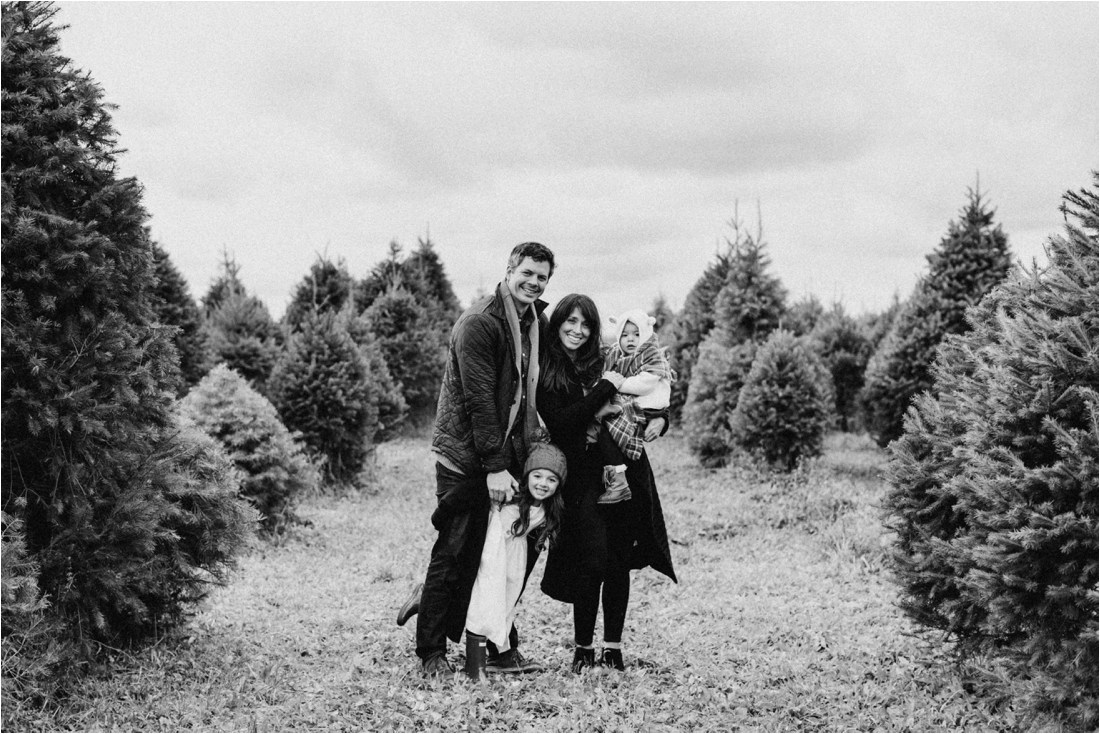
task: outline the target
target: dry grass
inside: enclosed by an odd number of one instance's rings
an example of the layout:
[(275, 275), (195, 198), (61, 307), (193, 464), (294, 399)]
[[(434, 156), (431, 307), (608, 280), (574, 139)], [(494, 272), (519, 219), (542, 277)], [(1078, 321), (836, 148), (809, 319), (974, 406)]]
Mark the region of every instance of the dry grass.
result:
[(256, 547), (229, 586), (218, 591), (182, 633), (136, 655), (119, 655), (112, 674), (89, 678), (62, 707), (30, 713), (18, 728), (45, 730), (215, 731), (471, 730), (552, 731), (991, 731), (1033, 727), (992, 675), (956, 665), (936, 645), (917, 637), (893, 604), (895, 593), (882, 565), (886, 541), (877, 517), (882, 455), (868, 442), (836, 435), (821, 460), (782, 480), (739, 468), (700, 470), (677, 437), (666, 438), (651, 447), (681, 583), (676, 586), (649, 570), (635, 574), (625, 642), (626, 674), (597, 670), (578, 677), (571, 674), (571, 610), (539, 593), (540, 560), (519, 619), (524, 653), (549, 665), (543, 675), (495, 678), (481, 685), (461, 678), (427, 683), (416, 674), (412, 624), (400, 629), (392, 622), (396, 608), (423, 572), (434, 535), (429, 522), (434, 485), (425, 442), (407, 437), (380, 448), (376, 492), (309, 500), (300, 510), (314, 524), (281, 546)]

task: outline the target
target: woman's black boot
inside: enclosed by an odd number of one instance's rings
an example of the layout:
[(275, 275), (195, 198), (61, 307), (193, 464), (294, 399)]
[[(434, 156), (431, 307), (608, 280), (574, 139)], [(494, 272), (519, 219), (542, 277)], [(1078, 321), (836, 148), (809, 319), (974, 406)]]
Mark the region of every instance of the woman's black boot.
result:
[(604, 667), (608, 667), (613, 668), (619, 671), (624, 671), (625, 667), (621, 649), (609, 648), (602, 649), (600, 664)]
[(591, 648), (576, 647), (571, 671), (575, 674), (580, 674), (586, 668), (590, 668), (595, 666), (595, 650)]

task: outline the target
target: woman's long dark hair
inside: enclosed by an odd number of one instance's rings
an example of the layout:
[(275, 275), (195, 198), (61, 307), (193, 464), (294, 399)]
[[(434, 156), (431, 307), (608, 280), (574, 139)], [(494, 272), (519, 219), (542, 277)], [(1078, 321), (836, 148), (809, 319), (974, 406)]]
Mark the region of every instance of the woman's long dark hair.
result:
[[(569, 294), (562, 298), (556, 305), (549, 320), (545, 340), (545, 356), (541, 368), (541, 381), (545, 387), (552, 389), (566, 389), (571, 382), (578, 382), (584, 387), (592, 387), (603, 373), (603, 359), (601, 351), (601, 321), (597, 308), (591, 298), (581, 294)], [(575, 310), (579, 310), (582, 316), (589, 324), (590, 334), (589, 340), (577, 350), (576, 359), (572, 360), (559, 339), (560, 328)]]
[[(542, 506), (545, 514), (545, 523), (540, 529), (536, 547), (539, 551), (555, 545), (559, 532), (564, 511), (564, 502), (561, 490), (563, 483), (559, 482), (558, 489), (553, 495), (542, 502)], [(534, 499), (528, 488), (529, 474), (523, 477), (523, 484), (518, 496), (519, 517), (514, 521), (511, 531), (513, 536), (521, 537), (526, 534), (530, 525), (530, 509), (533, 504)]]

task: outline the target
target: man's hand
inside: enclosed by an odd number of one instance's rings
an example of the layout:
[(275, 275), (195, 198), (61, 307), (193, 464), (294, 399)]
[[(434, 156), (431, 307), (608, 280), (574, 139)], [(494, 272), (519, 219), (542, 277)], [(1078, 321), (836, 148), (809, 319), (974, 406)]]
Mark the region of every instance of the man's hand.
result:
[(650, 421), (645, 429), (644, 439), (647, 443), (659, 438), (666, 424), (666, 420), (662, 417), (657, 417)]
[(607, 371), (602, 375), (602, 379), (606, 380), (612, 383), (616, 390), (620, 389), (625, 379), (622, 374), (612, 371)]
[(501, 471), (488, 474), (486, 480), (491, 502), (498, 506), (511, 500), (517, 488), (517, 482), (508, 471)]
[(596, 412), (595, 417), (597, 421), (600, 421), (607, 417), (621, 414), (623, 410), (622, 406), (611, 401), (608, 401)]

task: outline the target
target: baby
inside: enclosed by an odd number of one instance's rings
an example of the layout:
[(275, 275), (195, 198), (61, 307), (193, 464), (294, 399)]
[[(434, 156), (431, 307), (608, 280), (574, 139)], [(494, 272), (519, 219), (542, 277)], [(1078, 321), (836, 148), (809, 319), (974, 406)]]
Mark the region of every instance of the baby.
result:
[(605, 370), (621, 373), (625, 379), (613, 401), (622, 408), (622, 412), (604, 419), (597, 442), (604, 467), (604, 491), (597, 500), (600, 504), (610, 504), (630, 499), (631, 491), (625, 476), (628, 461), (636, 460), (641, 456), (647, 426), (652, 418), (661, 417), (667, 421), (667, 411), (670, 403), (672, 374), (668, 361), (653, 329), (656, 320), (641, 309), (634, 309), (610, 320), (615, 327), (615, 341), (605, 356)]

